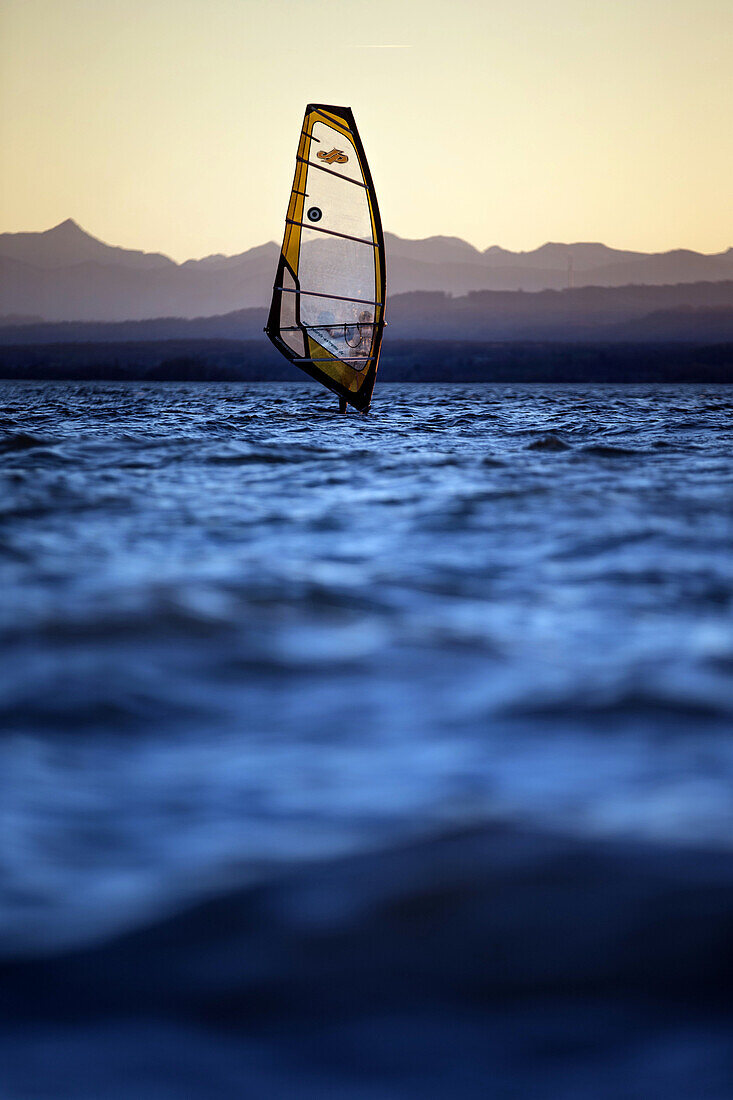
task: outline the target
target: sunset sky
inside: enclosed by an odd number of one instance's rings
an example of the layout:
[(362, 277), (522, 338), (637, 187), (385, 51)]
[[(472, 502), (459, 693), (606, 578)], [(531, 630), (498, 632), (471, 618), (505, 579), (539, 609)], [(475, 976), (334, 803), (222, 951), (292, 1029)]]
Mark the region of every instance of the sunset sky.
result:
[(733, 0), (368, 0), (0, 0), (0, 231), (41, 230), (71, 216), (91, 233), (113, 244), (164, 252), (179, 260), (218, 252), (233, 253), (281, 236), (302, 113), (307, 102), (329, 102), (353, 107), (372, 169), (386, 228), (403, 236), (458, 235), (476, 245), (531, 249), (547, 241), (602, 240), (615, 247), (660, 250), (677, 247), (720, 252), (733, 242)]

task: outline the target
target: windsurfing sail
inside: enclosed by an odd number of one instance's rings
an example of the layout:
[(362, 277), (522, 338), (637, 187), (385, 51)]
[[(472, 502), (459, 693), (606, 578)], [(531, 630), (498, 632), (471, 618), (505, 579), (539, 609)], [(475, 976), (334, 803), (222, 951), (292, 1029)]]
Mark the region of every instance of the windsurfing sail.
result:
[(276, 275), (266, 334), (285, 357), (360, 411), (368, 411), (375, 381), (385, 320), (385, 259), (384, 240), (374, 187), (351, 109), (320, 104), (307, 105), (297, 152), (294, 180), (287, 212), (284, 238)]

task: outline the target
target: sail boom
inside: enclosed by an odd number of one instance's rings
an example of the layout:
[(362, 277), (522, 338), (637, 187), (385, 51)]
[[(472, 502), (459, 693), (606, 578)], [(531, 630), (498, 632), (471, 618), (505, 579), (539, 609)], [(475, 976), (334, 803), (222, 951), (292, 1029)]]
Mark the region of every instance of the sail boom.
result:
[[(326, 362), (324, 363), (332, 362), (330, 358), (297, 357), (291, 360), (293, 363), (317, 363)], [(365, 363), (370, 361), (375, 357), (368, 357), (364, 359), (357, 357), (352, 357), (351, 360), (343, 360), (346, 362), (354, 362)]]

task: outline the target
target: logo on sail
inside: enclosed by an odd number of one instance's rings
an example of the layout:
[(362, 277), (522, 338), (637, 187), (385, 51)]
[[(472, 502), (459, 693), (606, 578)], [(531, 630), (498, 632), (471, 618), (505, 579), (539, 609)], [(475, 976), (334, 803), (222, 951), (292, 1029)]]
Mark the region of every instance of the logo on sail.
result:
[(347, 162), (349, 158), (343, 151), (334, 148), (330, 152), (320, 151), (316, 154), (318, 158), (330, 164), (343, 164)]

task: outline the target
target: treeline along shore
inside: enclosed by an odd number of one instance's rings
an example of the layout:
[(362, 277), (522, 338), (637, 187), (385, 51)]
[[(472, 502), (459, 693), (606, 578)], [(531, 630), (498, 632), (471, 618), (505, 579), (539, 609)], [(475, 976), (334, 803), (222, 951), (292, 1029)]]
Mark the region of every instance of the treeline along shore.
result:
[[(380, 367), (380, 382), (625, 382), (733, 382), (733, 341), (715, 344), (567, 342), (503, 342), (399, 339), (385, 341)], [(303, 374), (280, 357), (264, 340), (174, 340), (0, 345), (0, 377), (7, 379), (194, 381), (303, 381)]]

